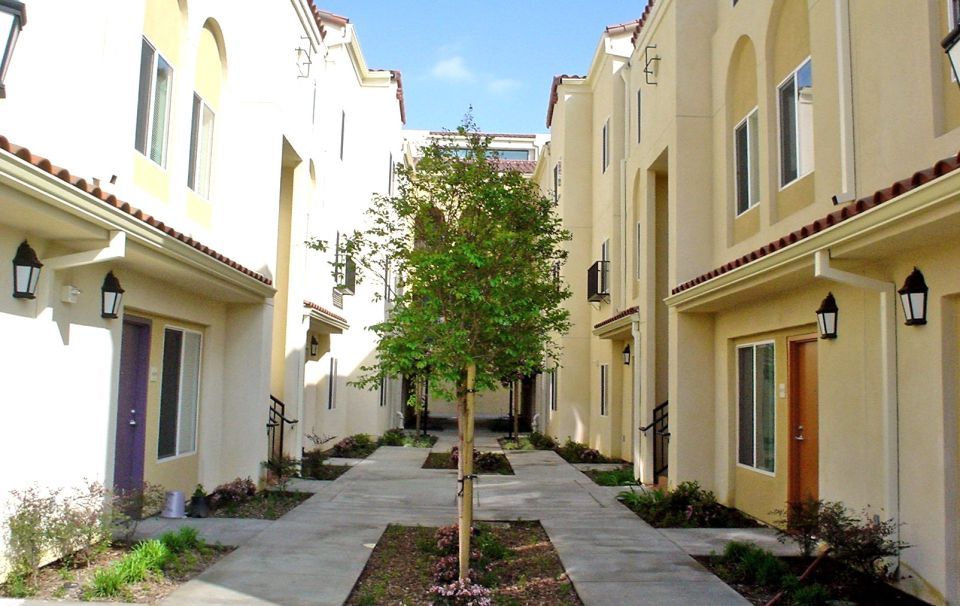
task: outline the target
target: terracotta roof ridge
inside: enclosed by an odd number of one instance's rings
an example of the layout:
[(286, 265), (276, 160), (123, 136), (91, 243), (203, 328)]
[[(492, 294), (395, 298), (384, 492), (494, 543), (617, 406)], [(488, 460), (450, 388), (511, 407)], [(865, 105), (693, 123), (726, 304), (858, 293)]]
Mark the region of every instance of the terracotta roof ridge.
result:
[(814, 221), (738, 258), (673, 288), (671, 294), (677, 294), (792, 245), (813, 235), (899, 197), (908, 192), (960, 168), (960, 151), (958, 154), (938, 161), (931, 167), (915, 172), (911, 177), (895, 182), (890, 186), (838, 208), (825, 216)]
[(552, 81), (546, 121), (546, 125), (548, 129), (551, 127), (554, 109), (555, 105), (558, 100), (558, 92), (557, 90), (563, 79), (577, 79), (581, 80), (585, 78), (585, 76), (562, 74), (554, 76)]
[[(485, 132), (478, 132), (477, 135), (489, 137), (528, 138), (534, 138), (538, 135), (530, 133), (507, 133)], [(456, 131), (432, 130), (428, 132), (431, 135), (442, 135), (457, 134)]]
[(649, 16), (657, 0), (648, 0), (647, 4), (641, 16), (637, 21), (631, 41), (631, 42), (635, 47), (638, 38), (646, 21)]
[(635, 29), (636, 25), (640, 22), (640, 18), (616, 24), (608, 25), (604, 28), (606, 33), (622, 33), (631, 30)]
[(27, 148), (13, 144), (4, 136), (0, 135), (0, 149), (12, 154), (97, 199), (105, 205), (110, 206), (167, 235), (264, 284), (272, 286), (272, 280), (255, 271), (249, 269), (150, 215), (96, 186), (85, 179), (74, 176), (66, 169), (53, 165), (49, 159), (34, 154)]
[(594, 325), (594, 329), (597, 329), (638, 312), (639, 310), (639, 306), (632, 306), (614, 315), (609, 318), (598, 323)]
[(342, 322), (347, 325), (349, 321), (345, 318), (327, 309), (326, 308), (308, 300), (304, 300), (304, 306), (308, 308), (313, 309)]

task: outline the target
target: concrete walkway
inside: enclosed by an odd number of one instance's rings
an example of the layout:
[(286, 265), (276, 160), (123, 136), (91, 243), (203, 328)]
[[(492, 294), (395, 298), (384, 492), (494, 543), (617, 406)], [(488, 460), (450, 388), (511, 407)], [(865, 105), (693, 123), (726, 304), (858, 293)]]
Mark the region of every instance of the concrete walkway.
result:
[[(334, 482), (301, 482), (298, 487), (310, 489), (315, 495), (279, 520), (272, 523), (218, 563), (161, 602), (164, 606), (211, 605), (340, 606), (349, 594), (387, 524), (447, 525), (456, 521), (455, 471), (421, 469), (426, 450), (384, 446)], [(747, 604), (732, 590), (705, 570), (675, 543), (647, 525), (615, 500), (615, 491), (598, 486), (551, 451), (508, 453), (517, 476), (481, 476), (478, 482), (476, 518), (482, 520), (539, 519), (550, 536), (580, 596), (588, 606), (658, 604), (708, 605)], [(478, 434), (478, 446), (485, 450), (496, 448), (495, 435)], [(434, 450), (448, 450), (448, 440), (441, 440)]]

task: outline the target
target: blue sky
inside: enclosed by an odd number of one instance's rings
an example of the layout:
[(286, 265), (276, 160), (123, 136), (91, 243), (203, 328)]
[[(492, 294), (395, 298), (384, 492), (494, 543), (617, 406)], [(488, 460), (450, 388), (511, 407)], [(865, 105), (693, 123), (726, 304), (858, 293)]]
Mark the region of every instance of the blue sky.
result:
[(583, 74), (587, 69), (605, 26), (639, 18), (647, 0), (491, 0), (316, 0), (318, 8), (348, 17), (355, 26), (369, 67), (402, 70), (407, 114), (407, 129), (454, 129), (471, 104), (480, 130), (509, 133), (546, 132), (545, 117), (552, 76), (562, 73)]

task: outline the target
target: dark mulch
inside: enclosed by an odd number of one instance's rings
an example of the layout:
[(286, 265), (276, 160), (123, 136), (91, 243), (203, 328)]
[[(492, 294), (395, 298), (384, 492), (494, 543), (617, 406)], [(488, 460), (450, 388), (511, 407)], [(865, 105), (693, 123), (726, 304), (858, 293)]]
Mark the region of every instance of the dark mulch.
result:
[(223, 518), (241, 518), (275, 520), (291, 510), (313, 495), (312, 493), (281, 491), (271, 491), (260, 492), (250, 499), (242, 503), (236, 504), (232, 503), (224, 505), (210, 513), (210, 517)]
[[(875, 581), (859, 573), (851, 571), (832, 559), (826, 558), (803, 584), (808, 585), (815, 583), (822, 585), (827, 589), (832, 600), (839, 600), (862, 606), (885, 606), (889, 605), (922, 606), (929, 604), (886, 584)], [(754, 585), (728, 582), (730, 575), (718, 556), (696, 556), (697, 560), (712, 572), (725, 581), (734, 589), (754, 605), (764, 605), (777, 594), (778, 589)], [(807, 569), (814, 558), (794, 557), (783, 557), (779, 559), (788, 565), (791, 573), (798, 577)], [(783, 604), (789, 604), (790, 600), (783, 600)]]
[[(486, 452), (474, 457), (474, 472), (480, 474), (514, 475), (513, 468), (504, 454)], [(456, 459), (452, 458), (450, 452), (431, 452), (427, 457), (422, 468), (427, 469), (441, 469), (456, 470), (458, 466)]]
[(350, 470), (350, 466), (346, 465), (333, 465), (327, 463), (327, 455), (316, 450), (304, 453), (301, 463), (301, 476), (306, 479), (325, 480), (334, 480)]
[[(179, 554), (176, 561), (169, 564), (162, 575), (155, 575), (145, 581), (125, 586), (123, 598), (90, 598), (89, 601), (123, 601), (135, 603), (152, 604), (158, 602), (236, 548), (219, 546), (206, 546), (201, 550)], [(88, 601), (83, 596), (84, 587), (90, 585), (96, 570), (108, 568), (123, 558), (130, 549), (131, 545), (115, 544), (96, 554), (88, 564), (69, 566), (61, 562), (55, 562), (40, 569), (38, 573), (38, 589), (29, 597), (42, 600), (65, 600)], [(0, 596), (7, 596), (6, 586), (0, 586)]]
[[(490, 532), (513, 552), (505, 559), (493, 562), (483, 576), (493, 591), (493, 604), (507, 606), (583, 606), (581, 601), (566, 574), (560, 559), (539, 522), (489, 523)], [(391, 525), (386, 530), (378, 543), (347, 601), (345, 606), (373, 606), (387, 604), (402, 604), (406, 606), (427, 606), (434, 601), (428, 592), (434, 583), (432, 569), (438, 558), (434, 553), (436, 528)]]

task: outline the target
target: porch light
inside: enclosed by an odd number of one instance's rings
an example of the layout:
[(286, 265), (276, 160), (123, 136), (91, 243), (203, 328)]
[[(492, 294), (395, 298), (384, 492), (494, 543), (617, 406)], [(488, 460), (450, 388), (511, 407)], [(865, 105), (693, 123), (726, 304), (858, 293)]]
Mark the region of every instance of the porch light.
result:
[(319, 349), (319, 342), (315, 336), (311, 336), (310, 346), (309, 349), (311, 357), (316, 357), (318, 353)]
[(906, 279), (902, 288), (898, 290), (903, 308), (906, 326), (926, 324), (928, 291), (923, 275), (918, 268), (914, 267), (913, 271)]
[(821, 339), (835, 339), (837, 335), (838, 308), (834, 297), (831, 292), (825, 297), (816, 313), (817, 315), (818, 325)]
[(40, 272), (43, 265), (39, 260), (35, 252), (25, 239), (19, 247), (13, 260), (14, 276), (14, 298), (35, 299)]
[(119, 317), (119, 312), (122, 298), (124, 291), (115, 275), (110, 270), (105, 278), (101, 289), (102, 293), (102, 306), (101, 317), (111, 319), (115, 319)]
[(3, 45), (2, 54), (0, 61), (0, 98), (5, 98), (5, 90), (4, 81), (18, 36), (26, 21), (26, 11), (24, 3), (16, 0), (0, 0), (0, 41)]
[(941, 44), (947, 55), (956, 81), (960, 86), (960, 80), (957, 76), (960, 65), (960, 39), (960, 26), (955, 28), (943, 39)]
[(629, 344), (625, 346), (622, 352), (624, 365), (630, 365), (631, 357), (631, 350)]

